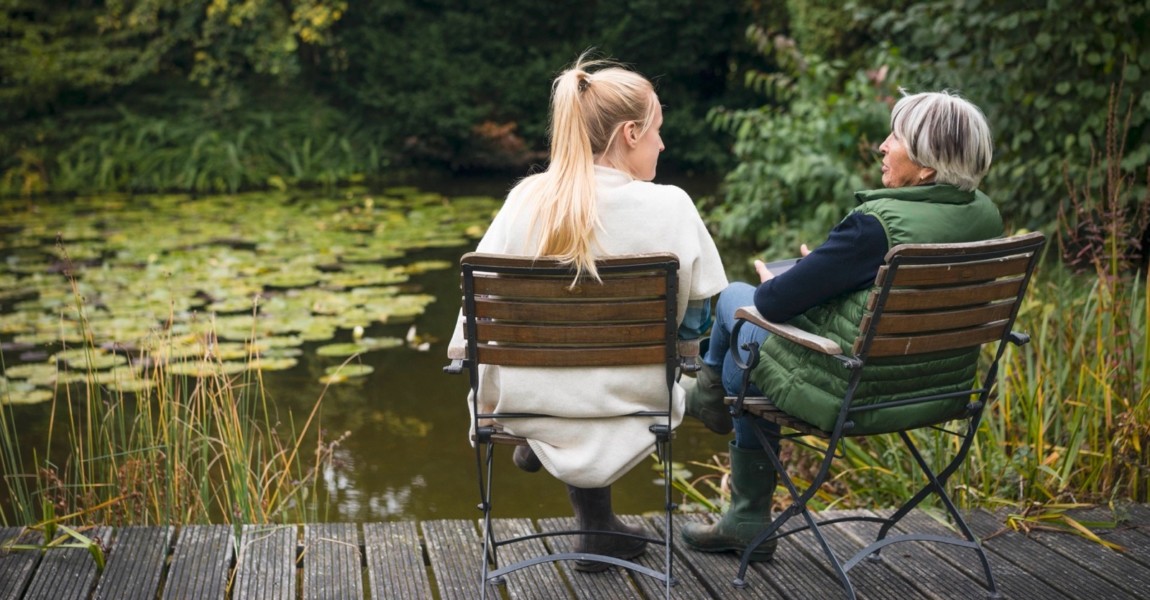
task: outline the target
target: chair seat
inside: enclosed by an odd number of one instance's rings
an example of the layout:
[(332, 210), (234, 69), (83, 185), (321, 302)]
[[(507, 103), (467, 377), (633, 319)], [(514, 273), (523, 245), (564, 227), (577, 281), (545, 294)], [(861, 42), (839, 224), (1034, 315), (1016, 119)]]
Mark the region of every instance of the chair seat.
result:
[[(776, 407), (770, 399), (765, 397), (745, 397), (743, 401), (743, 410), (752, 415), (794, 430), (805, 435), (811, 435), (826, 439), (831, 436), (831, 432), (824, 431), (800, 419), (794, 417)], [(736, 404), (738, 398), (734, 396), (727, 396), (724, 401), (728, 406)]]

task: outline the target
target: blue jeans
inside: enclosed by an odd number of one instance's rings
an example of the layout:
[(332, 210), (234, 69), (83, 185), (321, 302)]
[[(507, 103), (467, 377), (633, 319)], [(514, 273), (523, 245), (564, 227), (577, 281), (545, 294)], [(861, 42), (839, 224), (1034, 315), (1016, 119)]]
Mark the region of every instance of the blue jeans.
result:
[[(743, 384), (743, 372), (731, 358), (730, 351), (732, 344), (731, 335), (736, 322), (735, 311), (740, 307), (754, 304), (755, 287), (743, 282), (733, 282), (720, 294), (716, 305), (714, 319), (707, 349), (702, 358), (702, 362), (720, 374), (723, 385), (728, 395), (737, 395)], [(753, 427), (762, 427), (773, 433), (778, 433), (778, 426), (757, 417), (746, 416), (734, 419), (735, 445), (744, 449), (762, 449), (761, 444), (753, 432)], [(748, 323), (743, 325), (735, 342), (743, 355), (742, 346), (750, 342), (762, 343), (770, 334), (760, 327)], [(747, 396), (763, 395), (753, 382), (748, 382)], [(779, 442), (775, 439), (771, 442), (777, 452)]]

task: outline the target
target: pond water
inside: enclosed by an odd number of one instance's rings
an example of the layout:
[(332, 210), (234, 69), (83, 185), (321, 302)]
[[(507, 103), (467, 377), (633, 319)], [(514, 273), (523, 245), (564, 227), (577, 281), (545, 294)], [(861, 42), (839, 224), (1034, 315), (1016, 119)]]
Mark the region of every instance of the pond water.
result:
[[(318, 518), (329, 521), (476, 518), (478, 497), (474, 452), (467, 441), (466, 376), (444, 375), (446, 345), (458, 310), (458, 276), (453, 267), (461, 254), (470, 250), (512, 179), (437, 183), (435, 193), (407, 187), (379, 191), (349, 190), (325, 194), (248, 194), (214, 197), (159, 196), (0, 201), (0, 344), (4, 349), (0, 396), (21, 399), (10, 408), (26, 459), (44, 446), (51, 402), (34, 402), (55, 389), (42, 370), (55, 371), (60, 339), (73, 335), (58, 325), (74, 297), (61, 260), (66, 251), (91, 320), (96, 346), (120, 352), (160, 324), (190, 336), (201, 335), (209, 323), (217, 332), (220, 352), (251, 328), (252, 294), (261, 294), (262, 335), (279, 341), (265, 351), (283, 362), (262, 373), (267, 395), (280, 412), (301, 423), (322, 396), (321, 425), (328, 440), (347, 433), (317, 481)], [(544, 473), (527, 474), (515, 469), (505, 448), (498, 457), (496, 511), (506, 517), (562, 516), (570, 513), (563, 485)], [(658, 509), (661, 490), (650, 461), (625, 476), (615, 487), (616, 510), (627, 514)], [(676, 462), (706, 461), (726, 447), (726, 437), (710, 434), (697, 422), (685, 422), (673, 443)], [(328, 375), (350, 353), (339, 345), (353, 344), (365, 374), (345, 379)], [(107, 373), (123, 367), (111, 363), (94, 366)], [(117, 376), (110, 385), (135, 386)]]

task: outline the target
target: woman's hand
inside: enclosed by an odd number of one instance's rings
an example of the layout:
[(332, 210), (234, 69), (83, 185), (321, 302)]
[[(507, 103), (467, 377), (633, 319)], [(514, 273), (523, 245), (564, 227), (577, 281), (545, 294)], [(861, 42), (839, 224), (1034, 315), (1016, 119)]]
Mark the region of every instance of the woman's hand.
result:
[(754, 260), (754, 267), (760, 277), (760, 283), (765, 282), (775, 277), (774, 273), (768, 269), (764, 262), (760, 260)]
[(800, 254), (802, 257), (806, 257), (811, 251), (805, 243), (800, 245)]

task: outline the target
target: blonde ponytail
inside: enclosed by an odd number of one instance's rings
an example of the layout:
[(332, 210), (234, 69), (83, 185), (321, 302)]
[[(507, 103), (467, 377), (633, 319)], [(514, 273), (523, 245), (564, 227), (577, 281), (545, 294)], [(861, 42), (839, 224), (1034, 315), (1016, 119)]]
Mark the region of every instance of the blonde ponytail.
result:
[(578, 277), (585, 272), (598, 280), (594, 262), (595, 230), (599, 227), (594, 167), (595, 156), (611, 151), (615, 136), (624, 122), (638, 122), (640, 134), (649, 126), (655, 107), (653, 89), (649, 81), (636, 73), (601, 60), (589, 60), (585, 52), (573, 66), (558, 76), (552, 85), (551, 145), (550, 162), (546, 171), (527, 180), (525, 190), (535, 201), (531, 230), (539, 229), (539, 245), (535, 255), (555, 258), (574, 265)]

